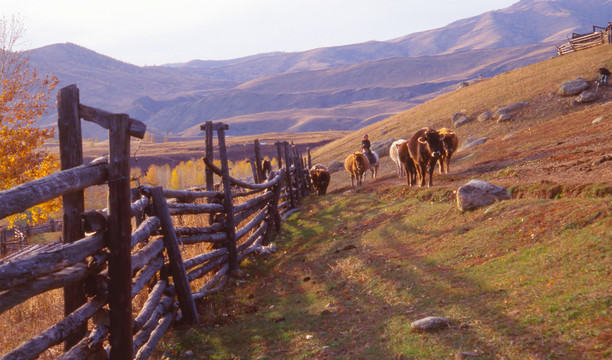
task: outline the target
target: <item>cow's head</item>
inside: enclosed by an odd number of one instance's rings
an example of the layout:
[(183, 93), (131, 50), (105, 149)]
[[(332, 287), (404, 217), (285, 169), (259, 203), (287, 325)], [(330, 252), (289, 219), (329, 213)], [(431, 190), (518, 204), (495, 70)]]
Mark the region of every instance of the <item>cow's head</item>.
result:
[(362, 153), (356, 152), (353, 155), (356, 168), (360, 174), (364, 172), (365, 172), (365, 161), (369, 161)]
[(450, 136), (446, 135), (444, 135), (442, 139), (441, 138), (444, 153), (448, 156), (452, 155), (455, 150), (456, 150), (453, 146)]
[(443, 143), (444, 135), (440, 135), (436, 130), (428, 129), (422, 136), (417, 139), (419, 143), (425, 145), (430, 156), (434, 158), (439, 158), (444, 150)]

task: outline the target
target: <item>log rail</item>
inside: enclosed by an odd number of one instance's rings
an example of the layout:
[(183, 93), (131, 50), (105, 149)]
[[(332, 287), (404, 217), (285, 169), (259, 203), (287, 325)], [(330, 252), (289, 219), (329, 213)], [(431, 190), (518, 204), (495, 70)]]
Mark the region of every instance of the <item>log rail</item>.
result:
[(597, 26), (593, 26), (593, 33), (581, 34), (573, 33), (571, 39), (568, 39), (568, 42), (557, 47), (557, 55), (563, 55), (577, 51), (583, 50), (604, 44), (608, 44), (612, 43), (612, 30)]
[[(23, 212), (28, 208), (60, 196), (64, 197), (64, 220), (59, 228), (55, 222), (51, 230), (72, 234), (69, 242), (33, 246), (0, 259), (0, 314), (38, 295), (53, 289), (64, 288), (65, 298), (80, 290), (78, 299), (65, 308), (64, 319), (3, 355), (1, 359), (35, 359), (49, 348), (64, 343), (61, 359), (80, 359), (97, 356), (119, 359), (145, 359), (149, 357), (164, 333), (176, 320), (188, 325), (199, 323), (195, 302), (221, 290), (247, 257), (260, 251), (280, 228), (282, 219), (299, 206), (299, 202), (312, 188), (301, 155), (287, 142), (277, 144), (280, 154), (283, 149), (285, 157), (277, 159), (282, 166), (265, 178), (260, 166), (253, 166), (254, 184), (229, 176), (224, 141), (225, 124), (207, 122), (201, 126), (207, 135), (204, 161), (206, 165), (206, 185), (198, 189), (172, 190), (145, 186), (129, 189), (129, 137), (143, 137), (147, 126), (125, 114), (114, 114), (80, 104), (76, 85), (69, 85), (58, 93), (58, 128), (72, 152), (61, 172), (0, 192), (0, 219)], [(110, 158), (100, 158), (88, 164), (79, 164), (78, 146), (61, 129), (70, 128), (71, 134), (81, 142), (80, 125), (74, 125), (75, 118), (91, 121), (110, 131)], [(108, 208), (94, 211), (79, 210), (81, 198), (77, 195), (88, 187), (107, 183), (109, 190)], [(173, 216), (203, 216), (210, 225), (202, 227), (175, 227)], [(214, 244), (213, 249), (188, 259), (182, 259), (181, 248), (202, 243)], [(217, 131), (222, 167), (213, 166), (212, 136)], [(141, 308), (133, 310), (132, 300), (141, 293), (146, 299)], [(215, 191), (212, 183), (214, 174), (221, 177), (222, 191)], [(259, 141), (255, 140), (254, 162), (259, 163)], [(194, 280), (201, 280), (202, 286), (192, 290)], [(64, 117), (70, 118), (73, 126), (66, 126)]]

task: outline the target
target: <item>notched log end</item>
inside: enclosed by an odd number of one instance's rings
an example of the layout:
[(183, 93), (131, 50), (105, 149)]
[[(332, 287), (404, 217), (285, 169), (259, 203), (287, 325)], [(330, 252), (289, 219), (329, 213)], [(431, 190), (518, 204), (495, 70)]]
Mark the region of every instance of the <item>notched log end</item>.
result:
[(89, 211), (81, 214), (82, 224), (84, 232), (89, 233), (98, 232), (103, 231), (107, 229), (107, 215), (100, 211), (94, 210), (93, 211)]

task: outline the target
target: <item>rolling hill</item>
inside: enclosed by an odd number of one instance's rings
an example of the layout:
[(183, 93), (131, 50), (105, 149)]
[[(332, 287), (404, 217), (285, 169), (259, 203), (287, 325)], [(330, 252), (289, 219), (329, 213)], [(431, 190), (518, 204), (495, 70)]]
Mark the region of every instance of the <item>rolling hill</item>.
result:
[[(488, 138), (484, 144), (456, 152), (448, 174), (434, 174), (434, 186), (427, 188), (411, 187), (396, 175), (388, 156), (383, 158), (379, 176), (353, 188), (346, 171), (333, 172), (327, 196), (312, 195), (302, 199), (300, 211), (289, 216), (271, 245), (276, 251), (244, 262), (244, 276), (198, 307), (200, 326), (167, 333), (157, 353), (160, 357), (173, 351), (176, 357), (281, 359), (607, 359), (612, 353), (610, 311), (610, 269), (612, 249), (612, 86), (595, 88), (596, 68), (612, 66), (612, 45), (603, 45), (522, 67), (445, 94), (365, 128), (373, 140), (406, 137), (422, 126), (450, 126), (450, 115), (459, 110), (472, 118), (480, 113), (520, 101), (527, 103), (508, 122), (478, 121), (455, 128), (462, 146), (469, 137)], [(474, 178), (506, 188), (512, 197), (467, 212), (457, 209), (458, 188)], [(313, 161), (325, 164), (342, 159), (360, 146), (360, 131), (316, 149)], [(556, 91), (561, 83), (579, 76), (589, 81), (596, 99), (588, 103), (574, 103), (576, 96), (559, 96)], [(442, 327), (420, 331), (413, 327), (414, 322), (434, 316), (446, 319)]]
[[(73, 44), (58, 44), (32, 50), (31, 61), (42, 72), (54, 72), (60, 80), (60, 86), (76, 83), (81, 90), (81, 102), (115, 112), (125, 112), (147, 123), (150, 132), (161, 134), (195, 135), (198, 125), (207, 120), (229, 122), (232, 134), (239, 135), (273, 131), (354, 130), (455, 89), (458, 82), (472, 80), (480, 75), (488, 77), (554, 56), (554, 46), (573, 32), (588, 32), (593, 24), (605, 24), (612, 4), (609, 0), (572, 1), (566, 0), (523, 0), (510, 7), (455, 22), (447, 26), (390, 40), (316, 49), (293, 53), (269, 53), (223, 61), (193, 61), (165, 66), (141, 67), (124, 63)], [(85, 136), (105, 137), (105, 133), (94, 126), (84, 124)], [(56, 115), (50, 113), (40, 124), (54, 126)]]

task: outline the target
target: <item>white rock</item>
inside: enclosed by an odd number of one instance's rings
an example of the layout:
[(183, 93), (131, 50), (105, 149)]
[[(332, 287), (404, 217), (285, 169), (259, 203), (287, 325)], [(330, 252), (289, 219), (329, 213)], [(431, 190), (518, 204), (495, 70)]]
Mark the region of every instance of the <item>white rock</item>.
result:
[(411, 329), (415, 330), (428, 331), (434, 331), (445, 328), (448, 328), (450, 324), (450, 320), (446, 318), (440, 317), (431, 316), (412, 322), (411, 325)]
[(511, 199), (511, 195), (508, 190), (502, 187), (494, 185), (486, 181), (474, 179), (459, 188), (456, 193), (457, 205), (461, 211), (471, 210), (482, 207), (488, 206), (498, 201)]
[(577, 79), (570, 80), (563, 83), (558, 90), (558, 94), (564, 96), (568, 96), (580, 94), (581, 92), (589, 87), (589, 83), (585, 80), (581, 78), (575, 78)]

